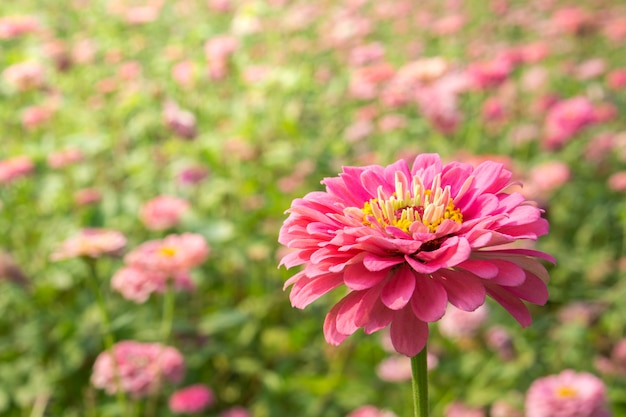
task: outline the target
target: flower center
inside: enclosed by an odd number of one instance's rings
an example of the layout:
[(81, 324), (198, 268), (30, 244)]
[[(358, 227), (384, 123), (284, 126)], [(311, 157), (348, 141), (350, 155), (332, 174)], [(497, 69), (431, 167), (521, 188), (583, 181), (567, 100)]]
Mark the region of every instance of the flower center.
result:
[(577, 390), (571, 387), (567, 386), (561, 386), (563, 387), (559, 387), (556, 391), (556, 395), (561, 398), (573, 398), (577, 397), (578, 393)]
[(447, 219), (452, 220), (460, 224), (463, 220), (462, 212), (456, 208), (450, 195), (450, 186), (440, 187), (440, 175), (436, 176), (431, 189), (425, 188), (420, 178), (415, 176), (410, 187), (402, 174), (396, 173), (395, 190), (390, 197), (385, 197), (381, 185), (378, 189), (378, 197), (365, 202), (362, 210), (362, 223), (367, 226), (373, 227), (377, 225), (381, 227), (394, 226), (408, 233), (413, 222), (419, 222), (428, 227), (430, 232), (434, 233), (442, 222)]
[(171, 247), (165, 246), (160, 248), (159, 249), (159, 253), (165, 257), (171, 257), (175, 256), (176, 252), (176, 249)]

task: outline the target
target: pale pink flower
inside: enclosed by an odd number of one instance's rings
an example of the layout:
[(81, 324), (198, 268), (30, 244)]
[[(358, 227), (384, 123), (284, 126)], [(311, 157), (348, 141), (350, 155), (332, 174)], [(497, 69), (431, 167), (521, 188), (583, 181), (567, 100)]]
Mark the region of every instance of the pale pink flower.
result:
[(156, 343), (142, 343), (134, 341), (122, 341), (115, 344), (112, 348), (112, 352), (106, 351), (99, 354), (94, 364), (91, 382), (96, 388), (105, 389), (108, 394), (115, 394), (120, 390), (129, 394), (134, 398), (142, 398), (158, 392), (162, 387), (164, 382), (179, 383), (183, 378), (185, 371), (184, 358), (177, 349)]
[(612, 89), (617, 90), (626, 87), (626, 68), (618, 68), (620, 69), (615, 69), (611, 71), (607, 74), (607, 85)]
[(596, 358), (595, 363), (596, 368), (602, 373), (607, 375), (624, 376), (626, 375), (626, 338), (622, 338), (616, 343), (611, 351), (610, 357), (602, 357)]
[(176, 414), (193, 414), (202, 412), (214, 402), (214, 395), (211, 389), (203, 384), (195, 384), (176, 391), (169, 397), (169, 407), (172, 412)]
[(232, 7), (231, 0), (207, 0), (207, 5), (210, 10), (217, 12), (225, 13), (231, 11)]
[(572, 370), (564, 370), (560, 374), (552, 375), (535, 380), (527, 390), (525, 402), (525, 412), (527, 417), (609, 417), (613, 414), (606, 407), (606, 390), (602, 381), (594, 375), (584, 372), (578, 373)]
[(368, 66), (356, 68), (351, 75), (349, 89), (350, 95), (355, 98), (368, 100), (375, 98), (380, 90), (380, 86), (394, 76), (395, 70), (391, 64), (384, 62), (379, 62), (381, 63), (372, 64)]
[(94, 258), (108, 255), (113, 256), (118, 255), (124, 248), (127, 242), (126, 238), (121, 232), (113, 230), (100, 228), (86, 228), (81, 230), (78, 234), (68, 239), (61, 244), (60, 247), (51, 254), (51, 260), (55, 261), (84, 256)]
[(523, 412), (513, 406), (507, 402), (503, 400), (498, 400), (491, 405), (490, 412), (490, 417), (523, 417)]
[(614, 191), (621, 192), (626, 192), (626, 171), (620, 171), (615, 173), (610, 176), (607, 182), (609, 188)]
[(571, 171), (569, 167), (566, 163), (558, 161), (548, 161), (535, 166), (529, 171), (528, 180), (523, 190), (523, 194), (530, 198), (541, 200), (545, 200), (554, 191), (569, 181), (571, 175)]
[(19, 37), (23, 35), (36, 32), (41, 28), (38, 20), (36, 17), (27, 15), (21, 16), (16, 15), (14, 16), (5, 16), (0, 18), (0, 39), (10, 39)]
[(72, 165), (83, 160), (84, 158), (82, 151), (76, 148), (68, 148), (63, 150), (49, 154), (47, 158), (48, 167), (58, 169), (71, 165)]
[(488, 329), (485, 336), (486, 343), (489, 348), (497, 353), (501, 360), (507, 361), (513, 360), (516, 356), (516, 352), (511, 335), (506, 328), (499, 326), (495, 326)]
[(461, 402), (456, 401), (447, 406), (444, 411), (444, 417), (485, 417), (486, 415), (484, 410), (480, 408), (471, 407)]
[(159, 271), (149, 270), (133, 266), (127, 266), (117, 271), (113, 276), (111, 280), (111, 287), (125, 298), (133, 301), (137, 303), (145, 303), (151, 294), (156, 292), (163, 293), (166, 288), (167, 276)]
[(388, 114), (381, 117), (378, 121), (378, 128), (381, 132), (385, 133), (405, 128), (408, 124), (406, 116), (399, 114)]
[(129, 7), (124, 11), (124, 18), (126, 22), (132, 25), (139, 25), (148, 23), (153, 22), (157, 20), (160, 14), (161, 10), (161, 6), (158, 4), (146, 4), (148, 5)]
[(501, 121), (505, 119), (507, 114), (504, 105), (500, 99), (496, 97), (490, 97), (483, 103), (482, 110), (482, 117), (488, 122), (496, 122)]
[(570, 7), (565, 7), (558, 10), (553, 14), (551, 21), (552, 25), (558, 30), (564, 33), (573, 34), (579, 34), (588, 29), (593, 25), (593, 18), (591, 14), (585, 10), (579, 7), (572, 6)]
[(239, 48), (239, 40), (237, 37), (230, 35), (221, 35), (212, 38), (206, 41), (204, 47), (205, 56), (208, 62), (210, 76), (214, 79), (221, 79), (226, 75), (228, 58)]
[(587, 80), (601, 76), (606, 70), (607, 65), (605, 60), (601, 58), (593, 58), (583, 62), (575, 68), (575, 74), (578, 79), (583, 80)]
[(349, 62), (351, 66), (359, 66), (367, 64), (381, 60), (385, 54), (385, 48), (383, 44), (379, 42), (374, 42), (367, 44), (358, 46), (354, 48), (350, 51)]
[(483, 305), (473, 311), (465, 311), (452, 306), (449, 307), (445, 314), (438, 323), (438, 327), (441, 334), (447, 338), (454, 339), (470, 338), (474, 336), (487, 319), (489, 315), (489, 310), (487, 305)]
[(398, 417), (392, 412), (387, 410), (379, 409), (371, 405), (365, 405), (349, 413), (346, 417)]
[(45, 82), (45, 72), (44, 68), (40, 63), (32, 61), (26, 61), (9, 66), (3, 71), (2, 76), (7, 84), (11, 85), (19, 91), (26, 91), (41, 88)]
[(208, 255), (210, 250), (203, 236), (191, 233), (186, 233), (179, 235), (173, 234), (159, 240), (153, 240), (145, 242), (127, 254), (124, 261), (129, 265), (141, 267), (146, 269), (159, 271), (170, 275), (189, 270), (199, 265), (205, 261)]
[(75, 192), (74, 197), (74, 202), (79, 206), (84, 206), (94, 204), (102, 200), (102, 196), (99, 190), (94, 188), (84, 188), (86, 189), (81, 189)]
[(190, 140), (195, 138), (197, 135), (197, 131), (196, 118), (194, 114), (188, 111), (182, 109), (175, 103), (171, 101), (167, 101), (163, 107), (163, 119), (166, 126), (177, 136), (181, 138)]
[(122, 62), (117, 71), (117, 75), (121, 80), (131, 81), (139, 78), (142, 72), (142, 67), (140, 62), (132, 60), (133, 61)]
[(177, 180), (180, 184), (189, 185), (197, 184), (206, 178), (209, 174), (209, 170), (202, 166), (190, 166), (180, 171), (177, 176)]
[[(399, 382), (411, 380), (412, 376), (411, 361), (408, 357), (401, 355), (393, 355), (382, 360), (376, 368), (376, 374), (381, 380), (389, 382)], [(427, 352), (427, 369), (431, 370), (437, 367), (438, 363), (438, 358), (431, 352)]]
[(438, 35), (445, 36), (455, 34), (459, 32), (465, 25), (467, 20), (465, 16), (458, 14), (445, 16), (437, 20), (432, 24), (431, 29), (434, 33)]
[(176, 197), (164, 195), (154, 198), (143, 204), (140, 210), (140, 218), (143, 224), (150, 230), (163, 230), (171, 228), (179, 224), (182, 217), (190, 209), (190, 205), (186, 200)]
[(252, 417), (252, 415), (246, 408), (239, 406), (235, 406), (220, 413), (219, 417)]
[(473, 86), (479, 89), (485, 89), (497, 87), (503, 83), (509, 76), (512, 70), (512, 66), (507, 60), (501, 59), (497, 59), (492, 61), (480, 62), (473, 63), (468, 66), (467, 72)]
[(550, 108), (545, 121), (545, 130), (544, 145), (550, 149), (555, 149), (562, 146), (582, 129), (596, 121), (594, 108), (590, 101), (584, 97), (580, 96), (558, 102)]
[(185, 60), (178, 63), (173, 67), (172, 72), (172, 78), (182, 87), (190, 87), (194, 84), (195, 78), (195, 64), (190, 60)]
[(7, 184), (21, 177), (28, 175), (34, 171), (34, 164), (31, 158), (24, 156), (16, 156), (8, 159), (0, 160), (0, 184)]
[(554, 261), (552, 257), (542, 252), (525, 249), (503, 249), (502, 245), (525, 239), (534, 240), (548, 232), (548, 224), (539, 210), (518, 193), (507, 194), (503, 191), (511, 184), (512, 173), (498, 163), (487, 161), (475, 167), (457, 162), (444, 165), (437, 154), (423, 154), (416, 158), (411, 169), (403, 159), (389, 166), (344, 167), (339, 177), (323, 179), (327, 191), (309, 193), (304, 198), (294, 200), (279, 234), (279, 242), (295, 250), (279, 262), (289, 268), (304, 264), (304, 269), (285, 282), (285, 288), (292, 286), (290, 297), (293, 306), (303, 308), (324, 294), (340, 286), (351, 290), (328, 312), (324, 325), (324, 336), (329, 343), (337, 345), (361, 327), (368, 334), (389, 327), (394, 350), (411, 357), (423, 349), (428, 336), (428, 323), (438, 321), (444, 314), (449, 303), (465, 311), (472, 311), (484, 304), (486, 295), (490, 295), (524, 326), (530, 325), (532, 318), (522, 300), (537, 304), (547, 302), (548, 272), (537, 258)]
[(37, 106), (30, 106), (26, 108), (22, 112), (21, 117), (21, 121), (23, 126), (28, 129), (33, 129), (38, 127), (42, 125), (51, 119), (54, 114), (54, 109), (49, 106), (45, 105), (41, 105)]
[(619, 43), (623, 42), (626, 37), (626, 16), (617, 16), (607, 21), (603, 26), (603, 33), (605, 37), (614, 42)]
[(71, 52), (72, 62), (79, 64), (87, 64), (92, 62), (95, 58), (97, 51), (97, 46), (95, 42), (91, 39), (86, 38), (80, 40), (74, 44)]

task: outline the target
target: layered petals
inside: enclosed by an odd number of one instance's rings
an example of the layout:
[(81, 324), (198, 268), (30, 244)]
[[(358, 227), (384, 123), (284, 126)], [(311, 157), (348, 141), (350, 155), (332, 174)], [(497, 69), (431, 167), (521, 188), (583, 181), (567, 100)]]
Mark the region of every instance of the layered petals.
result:
[(499, 303), (524, 327), (532, 322), (526, 303), (543, 304), (547, 301), (549, 274), (542, 261), (555, 262), (550, 255), (532, 249), (511, 249), (510, 244), (520, 240), (535, 240), (548, 232), (548, 223), (542, 216), (542, 211), (520, 194), (503, 192), (512, 182), (512, 173), (499, 163), (486, 161), (476, 167), (456, 162), (444, 165), (437, 154), (422, 154), (415, 159), (411, 167), (403, 159), (387, 166), (344, 167), (340, 176), (324, 179), (325, 191), (313, 192), (293, 202), (279, 235), (279, 242), (293, 249), (279, 263), (289, 268), (302, 265), (303, 269), (286, 282), (285, 288), (290, 287), (292, 306), (303, 308), (321, 296), (342, 286), (348, 292), (327, 314), (324, 324), (325, 339), (332, 344), (339, 344), (349, 335), (361, 328), (368, 334), (390, 326), (393, 345), (397, 351), (408, 356), (416, 355), (425, 345), (428, 335), (428, 324), (444, 316), (448, 303), (464, 311), (473, 311), (483, 305), (487, 295)]

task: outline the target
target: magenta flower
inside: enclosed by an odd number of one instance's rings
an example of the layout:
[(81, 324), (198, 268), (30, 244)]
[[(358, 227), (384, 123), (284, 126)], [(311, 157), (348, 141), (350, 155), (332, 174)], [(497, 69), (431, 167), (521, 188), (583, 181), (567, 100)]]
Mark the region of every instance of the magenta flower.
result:
[(499, 163), (487, 161), (476, 167), (461, 163), (443, 164), (436, 153), (417, 156), (411, 169), (403, 159), (389, 166), (345, 167), (339, 177), (323, 179), (327, 191), (313, 192), (293, 202), (287, 218), (280, 231), (279, 242), (294, 249), (279, 262), (289, 268), (304, 264), (304, 269), (285, 282), (285, 288), (292, 286), (290, 297), (293, 306), (303, 308), (333, 289), (344, 287), (349, 291), (327, 314), (324, 325), (324, 336), (329, 343), (337, 345), (361, 327), (369, 334), (390, 326), (390, 334), (395, 351), (412, 357), (423, 349), (428, 337), (428, 323), (439, 320), (444, 314), (449, 302), (461, 310), (472, 311), (484, 304), (486, 295), (491, 296), (525, 327), (531, 324), (531, 315), (522, 300), (543, 305), (548, 299), (547, 287), (548, 273), (537, 257), (554, 263), (550, 255), (535, 250), (515, 249), (505, 245), (524, 239), (534, 240), (548, 232), (548, 222), (541, 217), (541, 210), (528, 202), (518, 193), (507, 194), (503, 191), (511, 182), (512, 174)]
[(206, 386), (202, 384), (195, 384), (182, 389), (178, 390), (171, 395), (169, 399), (169, 407), (172, 412), (178, 414), (191, 414), (198, 413), (204, 410), (213, 403), (214, 397), (213, 392)]
[(526, 417), (610, 417), (611, 413), (606, 406), (606, 400), (605, 387), (602, 381), (594, 375), (585, 372), (577, 373), (572, 370), (565, 370), (559, 374), (538, 379), (532, 383), (526, 395), (525, 406)]

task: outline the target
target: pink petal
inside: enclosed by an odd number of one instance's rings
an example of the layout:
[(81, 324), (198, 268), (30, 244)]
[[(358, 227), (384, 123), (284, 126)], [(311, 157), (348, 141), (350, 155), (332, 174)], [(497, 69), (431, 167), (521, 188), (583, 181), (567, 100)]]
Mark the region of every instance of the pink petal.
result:
[(336, 317), (336, 328), (339, 333), (348, 335), (354, 333), (359, 327), (355, 323), (355, 317), (358, 311), (361, 306), (361, 302), (365, 291), (350, 292), (348, 295), (341, 300), (341, 306), (338, 311)]
[(353, 290), (361, 290), (368, 289), (376, 285), (386, 277), (389, 271), (388, 270), (372, 271), (368, 270), (362, 263), (357, 263), (348, 266), (344, 271), (344, 281), (347, 287)]
[(440, 269), (437, 273), (432, 275), (446, 288), (449, 302), (458, 308), (465, 311), (473, 311), (480, 306), (484, 304), (485, 300), (485, 288), (482, 282), (477, 277), (472, 274), (446, 269)]
[(332, 345), (339, 345), (345, 340), (348, 335), (338, 332), (336, 324), (336, 317), (338, 312), (341, 307), (341, 301), (333, 306), (329, 312), (326, 316), (324, 323), (323, 328), (324, 335), (327, 342)]
[(491, 262), (498, 268), (498, 272), (497, 276), (493, 277), (491, 281), (500, 285), (507, 286), (518, 286), (522, 284), (526, 278), (524, 270), (514, 263), (503, 260), (492, 260)]
[[(363, 329), (366, 334), (370, 334), (387, 327), (392, 320), (395, 312), (389, 309), (381, 302), (379, 297), (377, 297), (371, 306), (371, 308), (368, 312), (368, 314), (363, 316), (358, 322), (358, 324), (363, 323)], [(373, 290), (368, 291), (373, 293)]]
[(543, 280), (530, 272), (526, 271), (526, 278), (523, 284), (519, 286), (505, 288), (512, 294), (522, 299), (538, 305), (544, 305), (547, 301), (549, 296), (547, 287)]
[(498, 269), (492, 262), (480, 260), (471, 259), (457, 265), (457, 267), (468, 271), (481, 278), (488, 279), (495, 277), (498, 273)]
[(403, 262), (405, 260), (401, 257), (396, 256), (394, 257), (385, 257), (379, 256), (372, 254), (367, 254), (364, 259), (363, 264), (368, 270), (373, 271), (379, 271), (388, 269)]
[(524, 327), (526, 327), (532, 324), (532, 317), (528, 309), (522, 301), (504, 288), (494, 284), (486, 284), (487, 288), (487, 293), (497, 302), (501, 305)]
[(313, 278), (303, 277), (298, 280), (293, 286), (290, 295), (290, 299), (292, 306), (302, 309), (323, 295), (340, 286), (343, 282), (343, 277), (339, 274), (330, 274)]
[(391, 326), (390, 331), (391, 340), (395, 350), (400, 353), (410, 357), (417, 355), (426, 345), (428, 337), (428, 324), (415, 317), (410, 307), (407, 307), (395, 313)]
[(445, 313), (448, 300), (447, 294), (445, 288), (437, 280), (433, 279), (426, 275), (419, 274), (416, 278), (416, 287), (411, 300), (411, 306), (415, 315), (421, 320), (427, 322), (433, 322), (439, 320)]
[(404, 307), (410, 300), (415, 288), (415, 274), (409, 267), (403, 266), (394, 273), (391, 276), (389, 280), (383, 288), (381, 294), (381, 301), (389, 308), (393, 310), (398, 310)]

